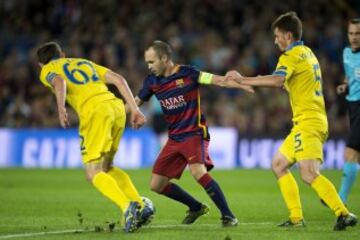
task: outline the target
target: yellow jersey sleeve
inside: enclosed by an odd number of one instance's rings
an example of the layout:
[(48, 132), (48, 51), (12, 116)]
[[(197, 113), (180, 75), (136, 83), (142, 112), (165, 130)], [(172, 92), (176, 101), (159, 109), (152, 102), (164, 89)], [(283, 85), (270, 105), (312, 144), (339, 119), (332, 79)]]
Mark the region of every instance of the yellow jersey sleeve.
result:
[(105, 81), (105, 75), (108, 71), (112, 71), (111, 70), (103, 66), (99, 65), (96, 64), (92, 62), (93, 65), (100, 78), (104, 83)]
[(286, 81), (287, 80), (292, 76), (296, 67), (296, 60), (292, 57), (286, 53), (282, 54), (284, 55), (281, 55), (278, 63), (276, 69), (273, 74), (276, 75), (284, 76)]
[(40, 74), (40, 81), (47, 87), (51, 89), (52, 89), (52, 83), (54, 79), (54, 77), (61, 74), (59, 70), (58, 71), (57, 66), (51, 63), (48, 64), (44, 66), (43, 67)]

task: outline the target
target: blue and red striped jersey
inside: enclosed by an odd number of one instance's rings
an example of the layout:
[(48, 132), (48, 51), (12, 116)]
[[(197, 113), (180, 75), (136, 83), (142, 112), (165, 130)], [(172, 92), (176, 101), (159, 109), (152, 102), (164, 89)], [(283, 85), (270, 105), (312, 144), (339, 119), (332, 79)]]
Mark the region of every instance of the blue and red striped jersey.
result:
[(162, 77), (151, 74), (146, 77), (144, 81), (143, 86), (138, 95), (139, 98), (143, 101), (148, 101), (154, 93), (160, 104), (168, 125), (168, 133), (170, 138), (177, 141), (183, 141), (187, 136), (200, 135), (205, 139), (209, 139), (208, 129), (205, 117), (202, 113), (200, 107), (200, 84), (198, 81), (200, 75), (200, 71), (191, 66), (177, 65), (177, 71), (168, 77)]

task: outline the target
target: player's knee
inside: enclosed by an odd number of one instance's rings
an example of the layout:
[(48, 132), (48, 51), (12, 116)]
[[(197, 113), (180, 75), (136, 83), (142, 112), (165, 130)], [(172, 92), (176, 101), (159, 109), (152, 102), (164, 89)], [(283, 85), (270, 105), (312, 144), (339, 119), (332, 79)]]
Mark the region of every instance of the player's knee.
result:
[(94, 178), (98, 173), (102, 172), (101, 169), (93, 168), (90, 168), (86, 169), (86, 178), (88, 182), (92, 183)]
[(306, 170), (300, 170), (301, 178), (305, 183), (310, 184), (314, 181), (317, 176), (319, 176), (319, 172), (318, 172), (314, 170), (304, 169)]
[(280, 160), (275, 158), (272, 162), (271, 167), (273, 172), (277, 177), (281, 177), (282, 175), (286, 174), (287, 168), (287, 164), (285, 164)]
[(303, 181), (304, 183), (305, 181), (305, 183), (310, 185), (314, 180), (316, 177), (316, 176), (309, 174), (303, 174), (305, 175), (301, 175), (301, 177)]
[(345, 161), (348, 162), (359, 162), (360, 160), (360, 153), (353, 149), (352, 148), (346, 147), (345, 149), (344, 158), (345, 156)]
[(197, 180), (199, 180), (203, 175), (207, 173), (207, 172), (206, 168), (204, 164), (194, 163), (196, 164), (190, 164), (189, 167), (191, 175)]
[(164, 187), (159, 184), (159, 183), (152, 181), (150, 183), (150, 187), (151, 191), (161, 194)]
[(194, 170), (193, 170), (191, 171), (190, 171), (192, 176), (197, 180), (199, 180), (206, 172)]
[(90, 183), (94, 182), (93, 181), (93, 179), (94, 177), (96, 175), (91, 172), (86, 172), (86, 180)]

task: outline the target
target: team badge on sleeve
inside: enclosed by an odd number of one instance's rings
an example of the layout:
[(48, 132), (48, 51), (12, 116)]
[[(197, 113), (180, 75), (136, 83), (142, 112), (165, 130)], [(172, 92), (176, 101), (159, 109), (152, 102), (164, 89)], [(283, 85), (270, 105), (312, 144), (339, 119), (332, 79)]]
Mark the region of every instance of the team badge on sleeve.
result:
[(52, 82), (54, 78), (56, 75), (54, 72), (49, 72), (46, 77), (46, 81), (51, 84), (52, 84)]

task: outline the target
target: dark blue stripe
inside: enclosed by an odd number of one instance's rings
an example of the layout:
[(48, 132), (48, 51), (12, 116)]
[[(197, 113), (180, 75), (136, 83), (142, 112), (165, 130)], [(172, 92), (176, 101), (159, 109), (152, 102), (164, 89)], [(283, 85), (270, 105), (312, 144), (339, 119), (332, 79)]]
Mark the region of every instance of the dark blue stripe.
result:
[(276, 69), (278, 70), (286, 70), (288, 68), (285, 66), (281, 66)]
[(294, 42), (287, 47), (286, 51), (290, 50), (291, 49), (296, 46), (303, 45), (304, 45), (303, 41), (296, 41)]
[(190, 109), (193, 109), (198, 107), (198, 103), (197, 100), (192, 100), (188, 102), (187, 103), (185, 107), (181, 107), (176, 109), (168, 110), (166, 108), (162, 107), (163, 111), (164, 114), (167, 115), (174, 115), (182, 113)]
[(195, 89), (199, 88), (194, 84), (191, 84), (183, 87), (178, 87), (165, 92), (160, 93), (156, 93), (157, 98), (163, 100), (168, 98), (171, 97), (177, 96), (182, 94), (183, 95), (189, 93)]
[(197, 116), (194, 116), (194, 117), (180, 121), (174, 124), (172, 124), (169, 126), (169, 130), (177, 129), (181, 129), (185, 128), (189, 126), (197, 126), (197, 118), (198, 120)]
[(203, 136), (202, 131), (201, 129), (197, 129), (194, 131), (188, 132), (177, 134), (169, 134), (169, 138), (173, 139), (174, 140), (179, 142), (180, 140), (180, 142), (184, 140), (189, 137), (198, 135), (199, 136)]
[(280, 71), (275, 71), (275, 73), (274, 71), (272, 75), (286, 76), (288, 74), (286, 72)]

